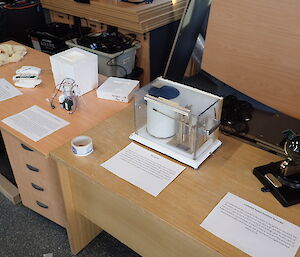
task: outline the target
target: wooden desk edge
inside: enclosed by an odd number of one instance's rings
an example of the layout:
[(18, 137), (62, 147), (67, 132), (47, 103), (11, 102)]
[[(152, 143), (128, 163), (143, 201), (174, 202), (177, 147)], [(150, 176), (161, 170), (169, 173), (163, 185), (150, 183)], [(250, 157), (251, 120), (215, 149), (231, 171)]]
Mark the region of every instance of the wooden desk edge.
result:
[[(130, 206), (131, 211), (122, 213), (122, 215), (128, 222), (127, 216), (134, 220), (133, 224), (129, 224), (129, 227), (134, 226), (141, 215), (143, 216), (143, 222), (149, 223), (153, 226), (150, 227), (146, 225), (143, 229), (142, 238), (149, 234), (149, 235), (153, 234), (153, 230), (157, 231), (156, 234), (165, 234), (169, 235), (171, 244), (167, 244), (168, 248), (156, 238), (146, 238), (146, 242), (153, 241), (152, 244), (156, 244), (156, 251), (161, 253), (168, 252), (180, 252), (183, 250), (189, 252), (189, 257), (195, 257), (199, 256), (199, 253), (203, 253), (205, 257), (221, 257), (221, 254), (204, 243), (196, 240), (191, 236), (182, 231), (178, 228), (170, 225), (164, 220), (145, 209), (140, 207), (136, 207), (134, 203), (115, 192), (110, 191), (102, 185), (97, 184), (102, 191), (101, 195), (103, 195), (107, 202), (112, 202), (116, 205), (121, 206), (121, 205)], [(63, 160), (53, 155), (51, 157), (57, 161), (58, 168), (66, 209), (68, 219), (67, 224), (67, 230), (72, 253), (77, 254), (103, 230), (101, 228), (91, 221), (93, 219), (87, 214), (81, 213), (77, 211), (73, 197), (72, 181), (74, 177), (74, 174), (84, 180), (91, 182), (93, 181), (87, 176), (86, 176), (80, 171), (73, 167), (66, 165)], [(127, 238), (121, 240), (134, 250), (141, 254), (145, 246), (135, 243), (130, 239), (127, 243)], [(109, 231), (114, 237), (118, 238), (118, 233), (113, 228)], [(105, 225), (109, 228), (113, 227), (108, 221)], [(180, 255), (175, 256), (180, 257)]]

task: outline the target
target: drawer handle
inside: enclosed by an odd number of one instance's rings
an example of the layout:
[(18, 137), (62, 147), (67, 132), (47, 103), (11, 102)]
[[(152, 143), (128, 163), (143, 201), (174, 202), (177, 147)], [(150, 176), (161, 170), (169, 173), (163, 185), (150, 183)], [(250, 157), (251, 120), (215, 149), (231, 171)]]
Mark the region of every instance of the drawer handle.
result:
[(22, 143), (21, 142), (21, 146), (24, 150), (31, 151), (35, 151), (33, 150), (27, 146)]
[(58, 17), (63, 19), (64, 18), (66, 17), (62, 15), (57, 15)]
[(39, 169), (32, 166), (28, 164), (26, 164), (26, 167), (30, 170), (34, 172), (39, 172)]
[(48, 206), (45, 204), (37, 200), (36, 203), (38, 205), (43, 208), (48, 209)]
[(37, 190), (40, 191), (44, 191), (44, 188), (37, 185), (33, 183), (31, 183), (32, 187)]

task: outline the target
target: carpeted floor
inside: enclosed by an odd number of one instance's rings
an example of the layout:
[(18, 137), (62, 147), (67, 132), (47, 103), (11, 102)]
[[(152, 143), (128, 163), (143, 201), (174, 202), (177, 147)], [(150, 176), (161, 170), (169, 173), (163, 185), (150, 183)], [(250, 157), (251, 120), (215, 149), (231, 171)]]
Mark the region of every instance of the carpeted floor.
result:
[[(71, 254), (67, 238), (66, 230), (58, 225), (54, 223), (25, 207), (22, 204), (14, 205), (0, 193), (0, 257), (43, 257), (43, 254), (53, 253), (53, 257), (64, 257), (75, 256)], [(76, 256), (81, 257), (138, 257), (140, 256), (104, 231), (94, 240), (82, 251)]]
[[(66, 230), (60, 226), (29, 209), (20, 204), (14, 205), (0, 193), (0, 257), (43, 257), (43, 254), (52, 253), (54, 257), (65, 257), (74, 256), (71, 252), (69, 246)], [(103, 232), (82, 251), (76, 256), (81, 257), (139, 257), (139, 255), (111, 236), (107, 232)], [(14, 179), (4, 147), (0, 137), (0, 173), (14, 183)]]

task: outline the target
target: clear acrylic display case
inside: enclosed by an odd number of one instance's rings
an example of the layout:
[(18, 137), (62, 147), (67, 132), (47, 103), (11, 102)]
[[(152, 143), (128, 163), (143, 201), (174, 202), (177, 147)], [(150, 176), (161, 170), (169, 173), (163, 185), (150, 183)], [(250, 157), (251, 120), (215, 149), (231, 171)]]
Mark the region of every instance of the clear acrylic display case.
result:
[[(221, 145), (218, 135), (218, 129), (220, 122), (222, 106), (222, 97), (217, 96), (185, 85), (161, 78), (158, 78), (136, 92), (135, 97), (134, 115), (135, 131), (130, 138), (180, 161), (194, 168), (198, 168), (201, 163), (214, 151)], [(171, 96), (171, 99), (149, 94), (153, 87), (159, 90), (172, 87), (180, 94)]]

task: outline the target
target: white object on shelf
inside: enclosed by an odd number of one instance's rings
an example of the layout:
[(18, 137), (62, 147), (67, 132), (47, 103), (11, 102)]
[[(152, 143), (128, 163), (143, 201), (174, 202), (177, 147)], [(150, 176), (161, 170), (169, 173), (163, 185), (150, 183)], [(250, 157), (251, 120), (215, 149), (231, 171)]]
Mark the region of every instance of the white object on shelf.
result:
[(49, 57), (56, 86), (58, 87), (59, 85), (64, 79), (69, 78), (73, 79), (78, 86), (78, 94), (82, 95), (98, 87), (98, 57), (94, 54), (75, 47)]
[(91, 49), (77, 44), (77, 39), (73, 39), (65, 42), (69, 47), (77, 47), (85, 50), (95, 54), (98, 56), (98, 73), (109, 77), (113, 76), (118, 77), (124, 77), (132, 72), (134, 68), (135, 64), (135, 59), (136, 51), (141, 45), (137, 44), (126, 50), (110, 54), (96, 50)]
[(134, 92), (139, 88), (139, 81), (135, 80), (126, 79), (113, 77), (109, 77), (97, 90), (97, 97), (99, 98), (117, 101), (124, 102), (128, 102), (130, 101), (132, 97)]

